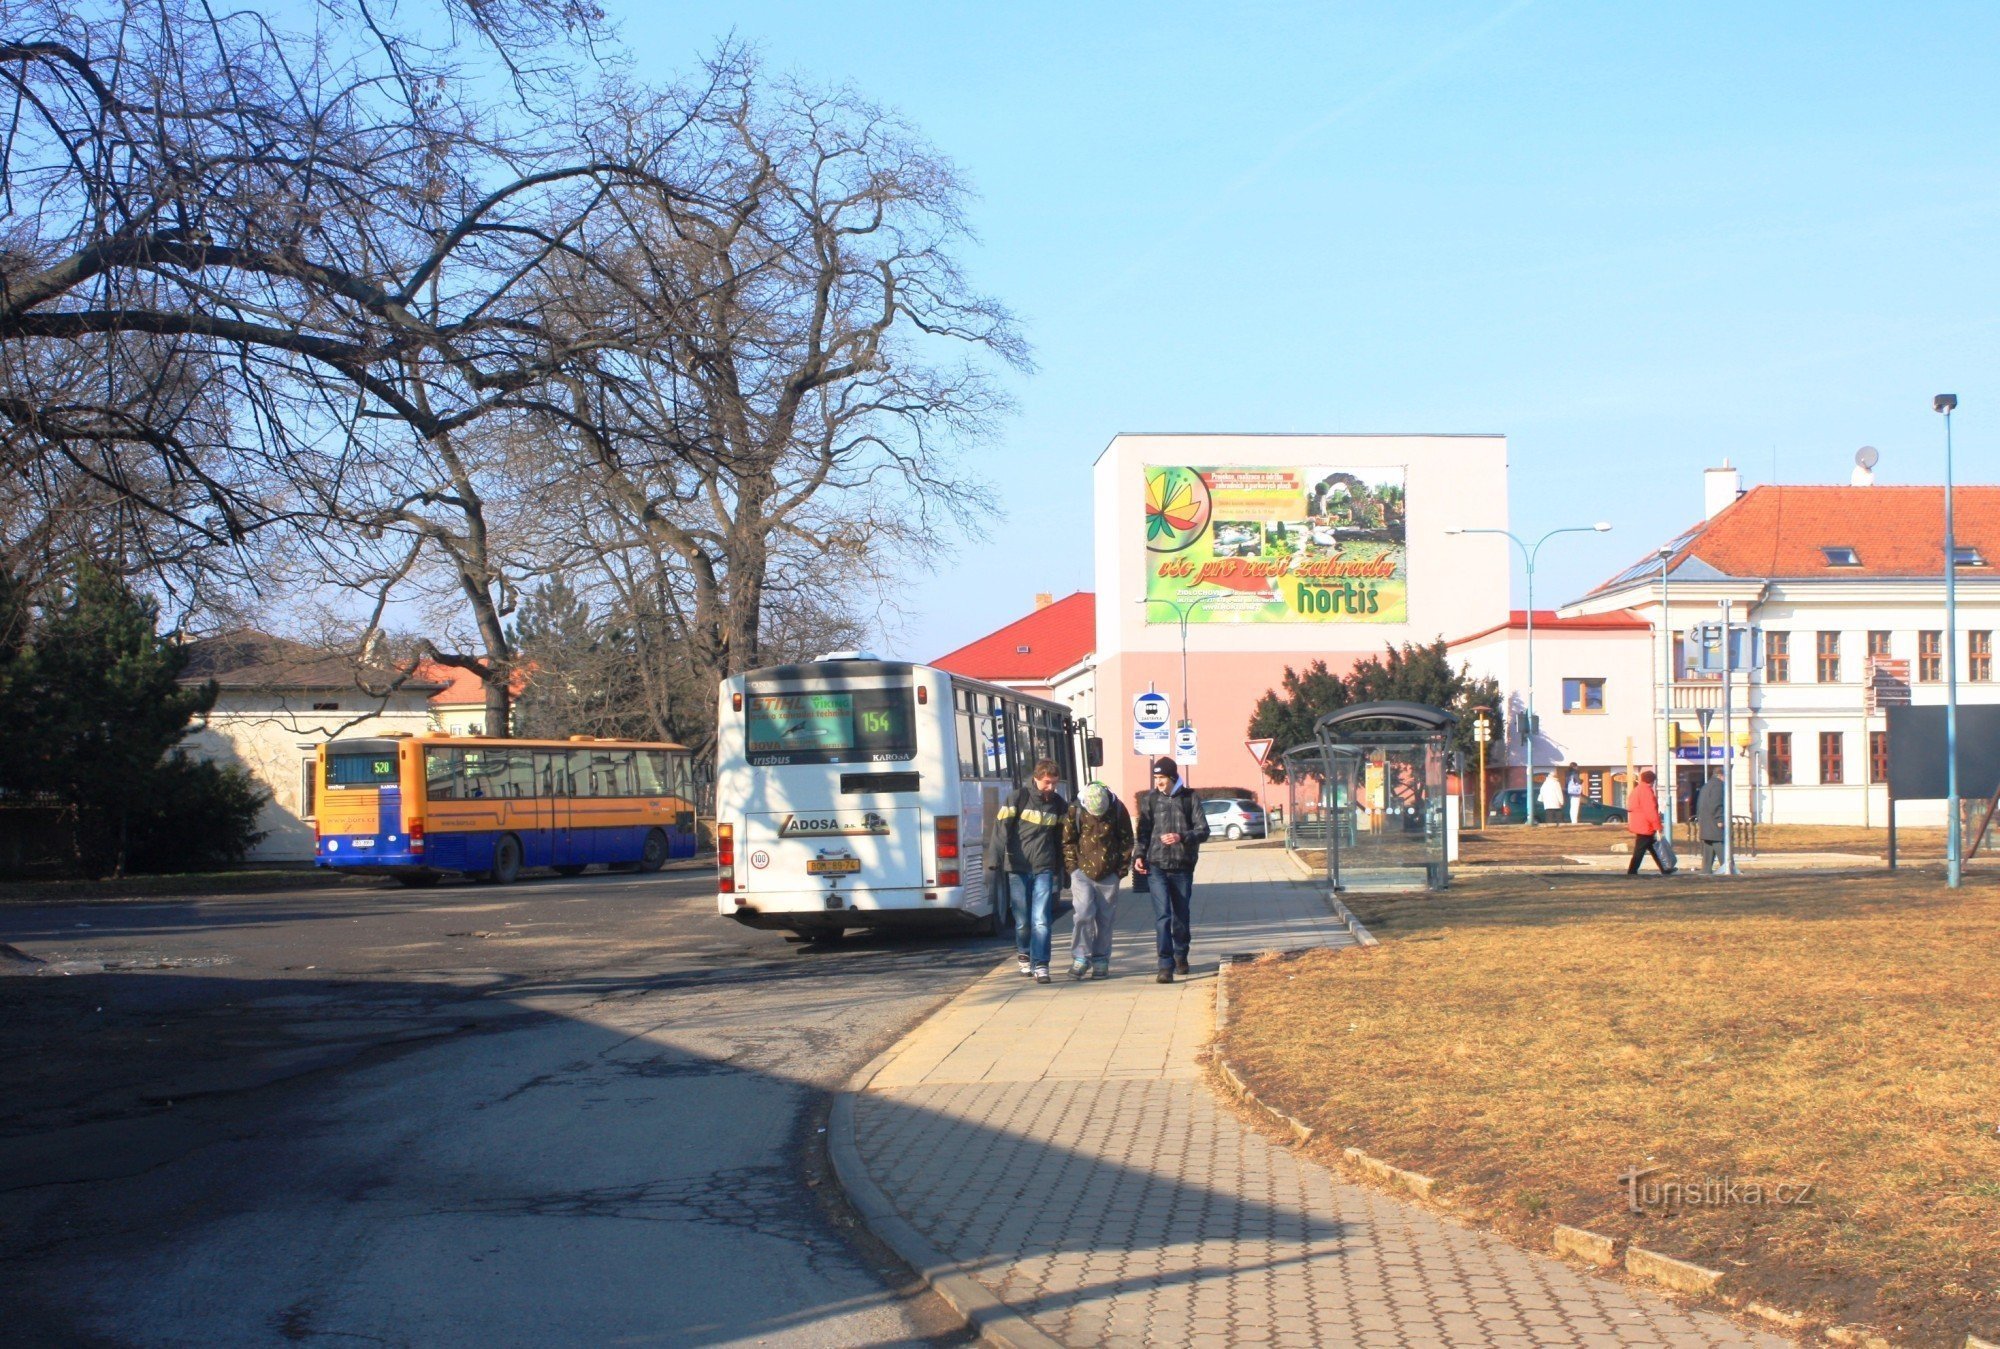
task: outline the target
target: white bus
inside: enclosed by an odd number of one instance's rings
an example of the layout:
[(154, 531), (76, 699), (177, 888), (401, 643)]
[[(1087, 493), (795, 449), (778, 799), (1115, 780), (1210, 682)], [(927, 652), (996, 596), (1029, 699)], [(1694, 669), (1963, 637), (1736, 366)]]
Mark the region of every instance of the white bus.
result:
[(923, 665), (838, 653), (817, 661), (750, 671), (724, 681), (720, 689), (716, 770), (716, 828), (719, 912), (753, 928), (787, 930), (809, 939), (836, 938), (848, 929), (907, 924), (999, 933), (1010, 924), (1004, 892), (986, 885), (984, 846), (990, 821), (1005, 798), (1043, 757), (1059, 763), (1069, 796), (1087, 765), (1079, 749), (1102, 761), (1096, 742), (1081, 746), (1073, 717), (1062, 705)]

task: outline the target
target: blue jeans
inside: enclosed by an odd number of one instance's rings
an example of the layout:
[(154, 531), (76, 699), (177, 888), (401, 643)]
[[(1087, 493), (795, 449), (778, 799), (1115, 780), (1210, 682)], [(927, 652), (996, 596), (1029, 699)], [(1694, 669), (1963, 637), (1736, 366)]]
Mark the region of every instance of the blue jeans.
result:
[(1038, 872), (1030, 875), (1009, 874), (1008, 879), (1017, 953), (1034, 966), (1046, 967), (1050, 961), (1051, 943), (1051, 914), (1058, 881), (1056, 872)]
[(1148, 869), (1148, 890), (1155, 916), (1158, 960), (1162, 971), (1172, 970), (1177, 959), (1186, 960), (1190, 949), (1191, 897), (1193, 877), (1191, 872)]

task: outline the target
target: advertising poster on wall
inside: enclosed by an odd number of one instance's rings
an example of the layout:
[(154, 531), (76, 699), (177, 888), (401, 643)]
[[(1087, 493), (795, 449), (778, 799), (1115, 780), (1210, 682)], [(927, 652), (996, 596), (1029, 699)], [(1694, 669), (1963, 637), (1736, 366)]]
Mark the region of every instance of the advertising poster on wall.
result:
[(1189, 623), (1407, 623), (1405, 472), (1401, 467), (1342, 468), (1150, 466), (1145, 468), (1146, 594), (1149, 623), (1178, 623), (1177, 605), (1186, 610)]

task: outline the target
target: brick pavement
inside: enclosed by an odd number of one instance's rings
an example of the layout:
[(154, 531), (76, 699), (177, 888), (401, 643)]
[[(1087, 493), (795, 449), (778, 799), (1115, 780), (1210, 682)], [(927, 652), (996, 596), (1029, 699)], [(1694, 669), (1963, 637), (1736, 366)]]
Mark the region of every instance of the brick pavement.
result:
[[(1203, 1083), (1196, 1052), (1211, 1034), (1216, 958), (1236, 952), (1350, 942), (1313, 887), (1297, 881), (1279, 849), (1220, 845), (1205, 854), (1195, 893), (1195, 976), (1168, 987), (1153, 983), (1150, 909), (1144, 898), (1122, 894), (1112, 981), (1038, 986), (1004, 967), (972, 987), (892, 1049), (851, 1108), (853, 1150), (888, 1204), (941, 1258), (950, 1273), (967, 1276), (1060, 1344), (1719, 1345), (1787, 1343), (1457, 1225), (1417, 1206), (1343, 1179), (1242, 1124)], [(1059, 966), (1066, 965), (1067, 925), (1057, 935)]]

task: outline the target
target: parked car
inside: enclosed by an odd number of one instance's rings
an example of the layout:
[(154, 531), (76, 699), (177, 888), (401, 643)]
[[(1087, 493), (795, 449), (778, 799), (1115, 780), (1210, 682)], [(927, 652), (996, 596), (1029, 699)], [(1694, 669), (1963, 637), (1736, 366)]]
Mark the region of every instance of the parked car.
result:
[(1212, 835), (1234, 840), (1246, 837), (1263, 838), (1267, 832), (1266, 814), (1256, 802), (1232, 799), (1210, 799), (1202, 801), (1202, 808)]
[[(1526, 818), (1526, 798), (1524, 789), (1515, 788), (1502, 792), (1489, 801), (1488, 822), (1499, 824), (1522, 824)], [(1624, 807), (1608, 806), (1587, 797), (1580, 802), (1579, 824), (1624, 823), (1628, 817)], [(1537, 821), (1544, 823), (1568, 823), (1566, 808), (1561, 814), (1537, 808)]]

